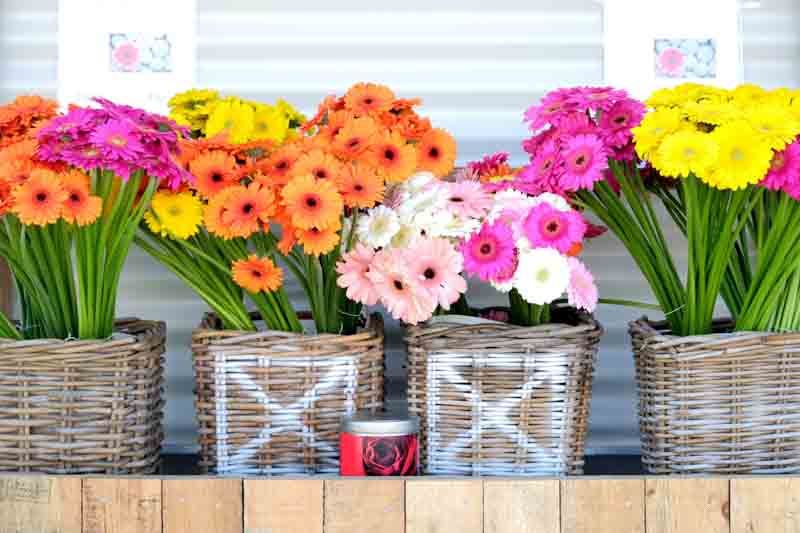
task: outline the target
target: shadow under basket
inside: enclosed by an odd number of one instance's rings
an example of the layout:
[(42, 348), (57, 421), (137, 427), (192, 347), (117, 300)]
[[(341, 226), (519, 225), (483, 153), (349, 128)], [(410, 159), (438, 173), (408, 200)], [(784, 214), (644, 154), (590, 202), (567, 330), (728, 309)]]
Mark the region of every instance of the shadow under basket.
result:
[(150, 474), (158, 472), (163, 438), (162, 414), (163, 370), (165, 342), (165, 323), (126, 319), (117, 321), (115, 334), (104, 340), (68, 340), (42, 339), (18, 341), (0, 338), (0, 470), (57, 474)]
[(384, 400), (384, 326), (380, 315), (371, 315), (365, 328), (352, 335), (321, 334), (309, 335), (268, 330), (252, 332), (222, 330), (220, 320), (213, 314), (207, 314), (199, 328), (194, 331), (192, 341), (200, 447), (200, 466), (205, 473), (236, 475), (257, 475), (339, 473), (339, 428), (342, 417), (363, 409), (374, 413), (382, 409)]
[(800, 333), (731, 332), (731, 321), (716, 321), (713, 334), (684, 337), (672, 336), (665, 322), (650, 322), (645, 318), (630, 324), (636, 370), (643, 465), (652, 474), (707, 474), (800, 473)]
[(562, 309), (558, 318), (564, 322), (531, 327), (521, 327), (484, 319), (453, 315), (440, 316), (406, 330), (409, 364), (409, 411), (421, 419), (421, 458), (423, 470), (429, 474), (456, 475), (551, 475), (582, 474), (584, 461), (584, 447), (595, 358), (602, 328), (590, 315)]

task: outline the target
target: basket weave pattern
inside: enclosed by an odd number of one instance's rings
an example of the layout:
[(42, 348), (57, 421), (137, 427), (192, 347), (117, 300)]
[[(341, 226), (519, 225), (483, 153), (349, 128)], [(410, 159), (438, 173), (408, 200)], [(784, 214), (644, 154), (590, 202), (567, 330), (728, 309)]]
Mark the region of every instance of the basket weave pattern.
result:
[(671, 336), (665, 322), (654, 323), (641, 319), (630, 324), (636, 367), (643, 463), (651, 473), (670, 474), (716, 473), (723, 474), (768, 473), (800, 473), (800, 334), (756, 333), (723, 333), (731, 327), (731, 322), (717, 321), (714, 334), (688, 337)]
[(162, 418), (163, 356), (165, 345), (165, 325), (161, 322), (126, 320), (117, 322), (117, 332), (108, 340), (55, 340), (49, 339), (16, 341), (0, 338), (0, 470), (7, 471), (65, 474), (99, 473), (104, 474), (146, 474), (158, 472), (163, 436)]
[(408, 328), (406, 337), (409, 355), (409, 411), (421, 419), (421, 459), (425, 473), (455, 475), (553, 475), (582, 473), (584, 448), (595, 356), (602, 329), (591, 317), (582, 315), (575, 325), (553, 324), (534, 327), (520, 327), (492, 321), (455, 316), (438, 317), (422, 325)]
[(200, 438), (200, 465), (206, 473), (248, 475), (338, 473), (339, 465), (338, 437), (341, 418), (358, 410), (379, 411), (384, 400), (384, 376), (383, 323), (379, 315), (374, 315), (365, 329), (353, 335), (309, 335), (272, 331), (246, 332), (221, 330), (218, 318), (209, 314), (193, 335), (192, 344), (196, 384), (196, 398)]

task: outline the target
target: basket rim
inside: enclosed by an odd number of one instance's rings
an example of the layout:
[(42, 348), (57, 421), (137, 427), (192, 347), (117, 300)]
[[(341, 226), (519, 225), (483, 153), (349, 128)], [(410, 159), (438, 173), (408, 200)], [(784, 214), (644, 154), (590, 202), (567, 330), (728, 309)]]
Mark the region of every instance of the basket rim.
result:
[[(490, 327), (495, 328), (499, 331), (532, 332), (549, 332), (556, 335), (559, 331), (598, 331), (602, 334), (605, 330), (593, 314), (570, 307), (578, 319), (577, 323), (573, 325), (562, 322), (555, 322), (533, 326), (521, 326), (479, 317), (456, 314), (439, 315), (419, 324), (413, 325), (405, 325), (406, 337), (414, 337), (427, 334), (432, 329), (453, 329), (483, 327)], [(495, 309), (495, 307), (485, 309)]]
[[(111, 343), (123, 345), (138, 341), (150, 334), (156, 333), (160, 330), (166, 330), (166, 321), (141, 319), (137, 317), (124, 317), (115, 320), (115, 330), (110, 337), (99, 339), (82, 339), (72, 338), (64, 339), (50, 338), (28, 339), (19, 340), (4, 338), (0, 338), (0, 348), (17, 347), (21, 348), (30, 347), (47, 347), (62, 348), (66, 347), (79, 349), (98, 344), (107, 345)], [(126, 330), (135, 330), (133, 333)]]

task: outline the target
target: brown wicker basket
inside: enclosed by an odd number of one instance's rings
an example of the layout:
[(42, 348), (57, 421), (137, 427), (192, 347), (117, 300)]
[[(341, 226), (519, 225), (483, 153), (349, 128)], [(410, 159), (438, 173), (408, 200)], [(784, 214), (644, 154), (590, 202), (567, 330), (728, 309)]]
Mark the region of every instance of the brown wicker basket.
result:
[(162, 416), (163, 356), (165, 345), (165, 323), (129, 319), (117, 321), (117, 332), (108, 340), (36, 340), (14, 341), (0, 338), (0, 470), (7, 471), (65, 474), (97, 473), (104, 474), (148, 474), (158, 472), (163, 435)]
[(193, 335), (192, 344), (196, 384), (196, 400), (199, 429), (201, 468), (207, 473), (247, 475), (338, 473), (339, 465), (338, 437), (341, 418), (358, 410), (379, 411), (384, 400), (384, 330), (381, 315), (371, 316), (366, 328), (354, 335), (309, 335), (272, 331), (246, 332), (221, 330), (220, 321), (212, 314), (208, 314)]
[(553, 475), (582, 473), (585, 440), (594, 363), (602, 327), (588, 315), (571, 313), (562, 323), (531, 327), (520, 327), (494, 321), (462, 316), (441, 316), (407, 330), (409, 373), (409, 411), (421, 419), (421, 458), (424, 471), (430, 474), (467, 475)]
[(672, 336), (665, 322), (650, 322), (645, 318), (630, 324), (636, 367), (643, 462), (648, 472), (662, 474), (698, 474), (795, 473), (800, 472), (800, 333), (781, 334), (760, 332), (728, 333), (732, 325), (730, 321), (716, 321), (713, 334), (687, 337)]

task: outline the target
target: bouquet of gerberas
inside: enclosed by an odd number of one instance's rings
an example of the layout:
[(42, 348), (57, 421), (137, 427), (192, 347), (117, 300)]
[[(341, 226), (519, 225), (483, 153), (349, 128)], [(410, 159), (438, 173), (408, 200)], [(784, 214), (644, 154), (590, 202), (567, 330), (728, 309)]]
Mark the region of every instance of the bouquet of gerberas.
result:
[[(55, 102), (40, 100), (33, 106), (39, 110), (15, 121), (37, 129), (34, 139), (17, 128), (15, 136), (22, 139), (0, 150), (0, 215), (4, 219), (0, 236), (0, 253), (8, 262), (18, 286), (22, 308), (21, 331), (4, 319), (1, 334), (7, 337), (100, 339), (112, 334), (119, 277), (137, 227), (160, 181), (175, 187), (190, 176), (173, 160), (177, 156), (179, 127), (167, 118), (97, 98), (98, 108), (71, 107), (68, 113), (43, 122), (55, 109)], [(0, 111), (8, 124), (9, 113), (19, 112), (20, 100)]]
[[(451, 171), (455, 157), (455, 141), (445, 132), (434, 128), (414, 111), (417, 101), (397, 99), (389, 88), (372, 84), (356, 84), (343, 98), (327, 97), (315, 117), (302, 126), (303, 135), (288, 133), (282, 145), (268, 139), (253, 147), (230, 142), (239, 120), (248, 121), (247, 115), (230, 114), (226, 128), (219, 133), (206, 129), (214, 139), (189, 141), (188, 152), (199, 145), (201, 155), (187, 163), (198, 180), (191, 189), (178, 193), (197, 215), (195, 224), (180, 233), (173, 230), (167, 214), (159, 214), (158, 196), (154, 201), (149, 231), (142, 233), (141, 244), (195, 289), (220, 316), (226, 329), (255, 330), (244, 297), (251, 300), (270, 329), (302, 331), (300, 322), (282, 287), (283, 275), (279, 263), (293, 273), (305, 293), (318, 333), (353, 333), (361, 322), (361, 303), (348, 298), (337, 282), (336, 264), (355, 245), (358, 228), (364, 228), (366, 212), (382, 203), (387, 184), (403, 182), (419, 170), (428, 170), (442, 176)], [(236, 153), (219, 153), (220, 141), (229, 144)]]

